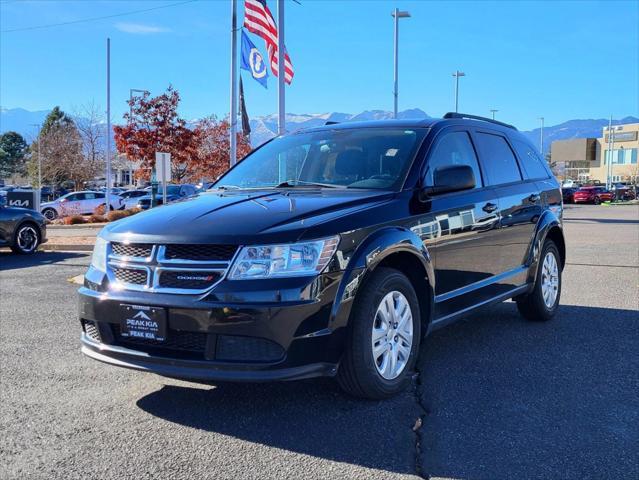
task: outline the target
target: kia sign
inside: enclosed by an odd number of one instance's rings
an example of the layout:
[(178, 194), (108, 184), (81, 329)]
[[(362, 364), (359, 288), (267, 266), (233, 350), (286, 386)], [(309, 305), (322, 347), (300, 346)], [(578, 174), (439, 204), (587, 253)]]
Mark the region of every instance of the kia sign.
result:
[(39, 211), (39, 204), (38, 191), (8, 191), (7, 194), (7, 206), (24, 208)]

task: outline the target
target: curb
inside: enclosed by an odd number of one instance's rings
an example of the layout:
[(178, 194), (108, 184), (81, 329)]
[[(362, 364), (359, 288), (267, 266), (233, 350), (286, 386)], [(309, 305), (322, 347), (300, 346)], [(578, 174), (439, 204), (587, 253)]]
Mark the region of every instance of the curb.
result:
[(55, 244), (43, 244), (38, 247), (38, 251), (51, 251), (84, 252), (92, 252), (95, 245), (87, 245)]
[(76, 228), (84, 229), (100, 229), (109, 223), (107, 222), (99, 224), (83, 224), (69, 225), (47, 224), (46, 226), (47, 230), (51, 229), (52, 230), (78, 229)]

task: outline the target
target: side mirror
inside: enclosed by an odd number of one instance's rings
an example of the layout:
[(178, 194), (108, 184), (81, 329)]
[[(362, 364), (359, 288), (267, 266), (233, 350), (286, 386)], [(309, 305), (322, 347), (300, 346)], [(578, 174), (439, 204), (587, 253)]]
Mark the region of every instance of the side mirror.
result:
[(433, 174), (433, 186), (425, 187), (424, 192), (429, 196), (434, 195), (470, 189), (474, 188), (476, 185), (473, 169), (467, 165), (452, 165), (450, 166), (440, 167), (435, 170)]

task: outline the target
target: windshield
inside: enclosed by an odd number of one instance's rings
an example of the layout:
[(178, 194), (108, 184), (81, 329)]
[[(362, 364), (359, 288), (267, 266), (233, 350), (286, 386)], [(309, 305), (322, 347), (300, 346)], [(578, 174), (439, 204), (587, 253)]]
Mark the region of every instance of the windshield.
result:
[[(178, 195), (180, 191), (180, 186), (178, 185), (173, 185), (171, 186), (167, 186), (167, 195)], [(159, 192), (162, 193), (161, 190), (162, 190), (160, 187)]]
[(427, 129), (381, 128), (330, 130), (296, 134), (275, 139), (249, 155), (234, 168), (216, 182), (213, 188), (306, 187), (312, 186), (376, 189), (398, 189), (401, 185)]

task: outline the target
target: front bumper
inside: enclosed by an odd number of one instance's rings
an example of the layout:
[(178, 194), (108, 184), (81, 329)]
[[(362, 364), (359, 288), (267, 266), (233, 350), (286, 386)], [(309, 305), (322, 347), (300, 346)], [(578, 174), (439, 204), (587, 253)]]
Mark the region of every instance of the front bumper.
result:
[[(81, 338), (83, 353), (91, 358), (114, 365), (158, 374), (169, 377), (205, 381), (261, 381), (301, 379), (317, 376), (331, 376), (335, 374), (345, 343), (347, 318), (351, 308), (340, 308), (336, 315), (332, 304), (342, 275), (338, 274), (321, 275), (306, 285), (289, 280), (268, 291), (260, 291), (248, 282), (228, 282), (236, 285), (220, 285), (215, 296), (202, 299), (195, 296), (126, 291), (100, 291), (90, 284), (79, 290), (79, 316), (83, 331)], [(160, 344), (136, 343), (119, 335), (119, 310), (121, 304), (145, 305), (166, 308), (169, 346), (165, 343)], [(229, 297), (242, 298), (242, 302), (228, 302)], [(237, 291), (238, 283), (248, 289), (244, 292)], [(275, 301), (277, 297), (285, 300)]]

